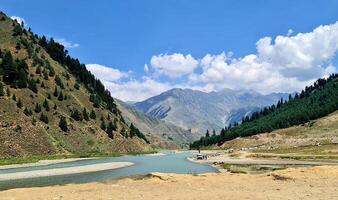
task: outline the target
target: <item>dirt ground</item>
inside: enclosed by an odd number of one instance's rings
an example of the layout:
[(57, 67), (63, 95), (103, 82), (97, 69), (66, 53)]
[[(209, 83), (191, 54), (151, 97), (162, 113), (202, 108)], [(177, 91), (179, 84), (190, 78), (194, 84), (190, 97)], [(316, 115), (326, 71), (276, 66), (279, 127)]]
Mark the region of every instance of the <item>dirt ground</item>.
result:
[(60, 199), (73, 200), (81, 200), (85, 199), (96, 200), (116, 199), (123, 200), (136, 199), (191, 200), (206, 199), (210, 200), (257, 199), (271, 200), (272, 199), (313, 199), (334, 200), (338, 199), (338, 166), (319, 166), (321, 167), (298, 168), (294, 168), (262, 174), (249, 174), (215, 173), (196, 175), (161, 174), (155, 173), (146, 177), (135, 179), (127, 178), (113, 181), (82, 184), (72, 184), (68, 185), (33, 188), (12, 189), (0, 192), (0, 199), (7, 200), (25, 200), (29, 199), (40, 200), (56, 200)]

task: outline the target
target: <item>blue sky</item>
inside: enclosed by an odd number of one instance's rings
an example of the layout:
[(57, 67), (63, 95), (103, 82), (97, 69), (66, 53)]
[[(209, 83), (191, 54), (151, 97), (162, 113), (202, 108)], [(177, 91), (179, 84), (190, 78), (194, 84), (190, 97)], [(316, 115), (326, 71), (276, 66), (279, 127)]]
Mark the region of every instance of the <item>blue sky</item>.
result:
[[(250, 89), (265, 93), (282, 91), (287, 92), (298, 90), (315, 79), (335, 71), (336, 57), (336, 48), (326, 44), (320, 56), (312, 50), (301, 48), (305, 44), (296, 42), (304, 40), (304, 36), (276, 45), (276, 36), (280, 35), (287, 39), (294, 37), (299, 33), (313, 33), (316, 28), (322, 25), (334, 26), (327, 34), (322, 35), (319, 29), (315, 35), (316, 39), (307, 43), (313, 46), (323, 40), (335, 44), (336, 38), (331, 36), (338, 18), (338, 1), (323, 1), (291, 0), (287, 1), (217, 0), (120, 0), (80, 1), (58, 0), (52, 1), (34, 0), (30, 1), (20, 0), (0, 0), (0, 9), (8, 15), (22, 18), (34, 32), (56, 38), (67, 45), (71, 55), (80, 59), (83, 63), (90, 64), (89, 69), (100, 78), (112, 92), (113, 95), (124, 100), (140, 100), (174, 87), (198, 89), (205, 91), (218, 90), (225, 87), (236, 89)], [(261, 48), (274, 48), (273, 52), (266, 53), (266, 49), (259, 53), (257, 42), (266, 37), (270, 37), (272, 47), (261, 44)], [(295, 47), (293, 54), (301, 57), (291, 58), (286, 49)], [(249, 73), (248, 77), (243, 77), (243, 83), (239, 83), (240, 78), (245, 71)], [(274, 66), (266, 66), (267, 59), (274, 60), (268, 64)], [(272, 72), (276, 73), (273, 78), (267, 76)], [(264, 80), (259, 74), (267, 75)], [(257, 55), (255, 59), (247, 55)], [(254, 71), (251, 66), (257, 66)], [(281, 80), (277, 83), (271, 80)], [(145, 71), (145, 63), (148, 67)], [(323, 55), (329, 54), (328, 58)]]

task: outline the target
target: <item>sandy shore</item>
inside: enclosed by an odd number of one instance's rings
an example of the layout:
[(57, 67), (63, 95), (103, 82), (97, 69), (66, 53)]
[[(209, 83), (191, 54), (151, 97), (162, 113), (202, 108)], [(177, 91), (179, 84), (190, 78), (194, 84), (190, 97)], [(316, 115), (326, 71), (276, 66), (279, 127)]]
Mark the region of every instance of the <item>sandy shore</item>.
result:
[(112, 162), (110, 163), (105, 163), (88, 165), (72, 167), (63, 168), (59, 168), (44, 170), (39, 170), (20, 172), (12, 173), (0, 174), (0, 181), (14, 180), (21, 179), (52, 176), (63, 175), (73, 174), (84, 173), (100, 171), (115, 169), (130, 166), (134, 164), (130, 162)]
[(37, 162), (33, 163), (18, 164), (6, 165), (0, 166), (0, 170), (3, 169), (19, 168), (24, 167), (42, 166), (53, 164), (63, 163), (76, 161), (81, 160), (97, 159), (94, 157), (92, 158), (72, 158), (64, 159), (46, 160), (41, 160)]
[(253, 199), (257, 200), (288, 199), (317, 199), (334, 200), (338, 199), (338, 166), (319, 166), (321, 167), (299, 168), (293, 168), (281, 171), (265, 174), (254, 175), (246, 174), (232, 174), (228, 173), (218, 174), (214, 173), (198, 175), (154, 174), (145, 178), (136, 180), (128, 178), (107, 182), (65, 185), (36, 188), (31, 188), (13, 189), (0, 192), (0, 199), (19, 200), (33, 199), (38, 200), (56, 200), (60, 199), (75, 200), (85, 199), (96, 200), (102, 199), (107, 200), (123, 199), (126, 200), (137, 199), (186, 200), (195, 200), (210, 199), (214, 200)]

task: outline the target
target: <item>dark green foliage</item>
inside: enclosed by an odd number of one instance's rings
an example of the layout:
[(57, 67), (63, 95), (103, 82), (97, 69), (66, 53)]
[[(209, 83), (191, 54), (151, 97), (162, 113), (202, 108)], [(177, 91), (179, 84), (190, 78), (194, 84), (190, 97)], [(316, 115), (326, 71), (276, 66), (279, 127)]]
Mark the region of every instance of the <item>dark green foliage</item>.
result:
[(12, 87), (16, 87), (23, 88), (27, 87), (28, 67), (25, 61), (23, 60), (17, 60), (19, 59), (14, 60), (10, 52), (8, 51), (4, 51), (6, 52), (0, 54), (2, 61), (0, 65), (0, 75), (3, 75), (3, 81), (7, 84), (11, 85)]
[(48, 73), (46, 69), (44, 69), (43, 74), (45, 80), (48, 80), (49, 78), (49, 77)]
[(99, 108), (100, 104), (100, 98), (96, 97), (98, 96), (94, 94), (91, 94), (90, 97), (90, 102), (92, 102), (94, 107)]
[(38, 113), (41, 112), (41, 107), (39, 103), (36, 103), (35, 105), (34, 112)]
[(43, 81), (41, 83), (41, 88), (45, 88), (45, 85)]
[(132, 137), (136, 136), (142, 139), (147, 143), (149, 143), (149, 142), (145, 136), (140, 130), (139, 132), (139, 129), (134, 126), (132, 122), (130, 125), (130, 130), (129, 134), (131, 138)]
[(56, 110), (57, 109), (57, 105), (55, 103), (53, 109)]
[(59, 86), (60, 86), (61, 89), (64, 89), (64, 85), (61, 79), (57, 74), (55, 77), (55, 83)]
[(61, 116), (59, 124), (59, 128), (60, 127), (62, 131), (67, 132), (68, 130), (67, 122), (65, 117), (63, 116)]
[(14, 36), (18, 36), (22, 35), (23, 31), (23, 28), (19, 25), (17, 23), (14, 27), (12, 36), (13, 35)]
[(33, 114), (31, 109), (26, 107), (24, 110), (24, 114), (27, 116), (31, 116)]
[(55, 72), (54, 68), (50, 66), (49, 69), (49, 76), (54, 77), (55, 76)]
[(40, 117), (40, 121), (44, 122), (44, 123), (48, 124), (49, 122), (48, 116), (43, 113), (41, 113)]
[(85, 65), (80, 63), (78, 59), (75, 59), (69, 56), (67, 50), (65, 50), (64, 46), (56, 42), (51, 38), (48, 42), (44, 36), (40, 39), (39, 44), (44, 47), (51, 57), (52, 58), (57, 61), (62, 65), (66, 66), (69, 70), (76, 78), (79, 82), (83, 83), (88, 90), (92, 93), (97, 95), (98, 100), (92, 101), (97, 108), (100, 104), (100, 100), (104, 102), (104, 106), (109, 110), (115, 113), (117, 112), (117, 108), (113, 98), (112, 98), (110, 93), (104, 86), (100, 80), (96, 79), (94, 75), (89, 71), (87, 70)]
[(47, 99), (45, 99), (44, 103), (43, 101), (43, 106), (47, 112), (51, 110), (50, 109), (49, 104)]
[(50, 96), (49, 92), (47, 98), (50, 99), (51, 99), (51, 94)]
[(6, 90), (7, 96), (10, 96), (11, 92), (10, 94), (10, 89), (8, 87)]
[(21, 99), (19, 98), (18, 102), (16, 104), (18, 108), (22, 108), (23, 105)]
[(107, 133), (109, 138), (113, 139), (114, 137), (114, 131), (116, 131), (116, 126), (110, 121), (108, 124), (106, 131)]
[(58, 98), (59, 101), (63, 101), (64, 97), (62, 91), (60, 91)]
[(307, 123), (311, 120), (317, 119), (325, 116), (337, 110), (338, 110), (338, 74), (333, 74), (327, 79), (319, 79), (311, 86), (305, 88), (300, 94), (296, 94), (293, 98), (290, 96), (288, 101), (281, 99), (277, 104), (265, 108), (260, 111), (254, 113), (249, 117), (245, 117), (240, 125), (230, 127), (221, 131), (220, 135), (216, 135), (208, 138), (203, 138), (191, 144), (191, 148), (197, 148), (200, 146), (206, 146), (214, 144), (221, 144), (226, 141), (234, 139), (238, 137), (244, 137), (266, 132), (270, 132), (274, 130)]
[(87, 121), (89, 121), (89, 118), (88, 113), (85, 107), (82, 112), (83, 118)]
[(80, 89), (80, 85), (76, 82), (74, 85), (74, 88), (78, 90)]
[(91, 110), (90, 114), (90, 118), (95, 120), (96, 119), (96, 115), (94, 110)]
[(32, 78), (28, 80), (28, 88), (35, 93), (39, 92), (38, 91), (37, 84), (37, 82)]
[(60, 96), (59, 95), (57, 86), (55, 86), (54, 93), (52, 94), (56, 97)]
[(106, 129), (106, 125), (103, 119), (101, 122), (100, 128), (105, 131)]
[(35, 73), (39, 75), (41, 75), (41, 70), (42, 72), (41, 66), (38, 66), (36, 69)]
[(0, 96), (4, 96), (5, 95), (4, 88), (3, 84), (0, 82)]
[(12, 98), (15, 102), (16, 100), (16, 96), (17, 95), (13, 94)]
[(71, 116), (74, 120), (78, 121), (81, 121), (83, 119), (81, 113), (76, 109), (75, 109), (71, 112)]

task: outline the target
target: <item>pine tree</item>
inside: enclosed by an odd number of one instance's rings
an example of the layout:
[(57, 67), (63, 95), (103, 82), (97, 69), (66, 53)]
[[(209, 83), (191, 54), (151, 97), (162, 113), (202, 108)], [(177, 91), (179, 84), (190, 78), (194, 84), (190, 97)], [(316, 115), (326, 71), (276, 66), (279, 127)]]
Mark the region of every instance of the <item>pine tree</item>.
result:
[(114, 137), (113, 131), (117, 130), (116, 129), (116, 128), (111, 121), (108, 123), (108, 124), (106, 132), (107, 132), (109, 138), (110, 137), (112, 140)]
[(22, 108), (23, 105), (20, 97), (19, 99), (16, 105), (17, 105), (18, 108)]
[(80, 113), (77, 109), (74, 109), (71, 114), (71, 116), (74, 120), (78, 121), (82, 120), (82, 117)]
[(10, 94), (10, 89), (8, 87), (6, 91), (8, 97), (9, 95), (10, 97), (11, 92)]
[(78, 90), (80, 89), (80, 85), (76, 82), (74, 85), (74, 88)]
[(38, 113), (41, 112), (41, 107), (39, 103), (36, 103), (35, 105), (34, 112)]
[(65, 117), (63, 116), (61, 116), (59, 124), (59, 128), (60, 127), (62, 131), (67, 132), (68, 130), (67, 122)]
[(17, 95), (13, 94), (12, 98), (15, 102), (16, 100), (16, 96)]
[(50, 109), (49, 104), (47, 99), (45, 99), (44, 103), (43, 101), (43, 106), (46, 110), (47, 112), (51, 110)]
[(86, 108), (84, 108), (82, 114), (84, 119), (87, 121), (89, 120), (88, 112), (87, 112)]
[(90, 114), (90, 118), (95, 120), (96, 119), (96, 115), (94, 110), (91, 110)]
[(59, 101), (63, 101), (64, 97), (62, 91), (60, 91), (58, 98)]
[(43, 72), (44, 79), (47, 80), (49, 79), (49, 76), (47, 71), (46, 68), (45, 68)]
[(105, 131), (106, 129), (106, 125), (103, 119), (100, 126), (101, 129)]
[(4, 88), (3, 84), (0, 82), (0, 96), (4, 96), (5, 95)]
[(52, 94), (56, 97), (60, 96), (59, 95), (57, 86), (55, 86), (54, 93)]
[(42, 112), (40, 116), (40, 120), (45, 123), (48, 124), (49, 122), (48, 116), (46, 115)]
[(35, 73), (39, 75), (41, 75), (41, 69), (42, 71), (41, 66), (38, 66), (36, 69)]
[(24, 114), (27, 116), (31, 116), (32, 114), (32, 110), (26, 107), (24, 110)]
[(35, 93), (39, 92), (38, 91), (37, 84), (37, 82), (32, 78), (28, 80), (28, 88)]
[(209, 130), (208, 129), (205, 136), (206, 138), (210, 137)]

